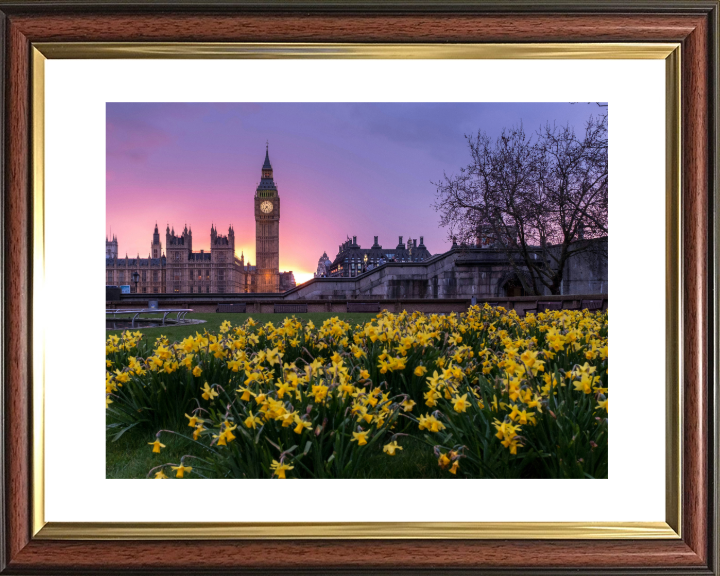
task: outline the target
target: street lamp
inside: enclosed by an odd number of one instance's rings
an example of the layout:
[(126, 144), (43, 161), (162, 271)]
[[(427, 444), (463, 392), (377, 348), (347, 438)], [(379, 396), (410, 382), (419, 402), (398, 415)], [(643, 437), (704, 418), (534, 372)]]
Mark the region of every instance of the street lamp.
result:
[(364, 268), (363, 272), (366, 272), (367, 270), (367, 265), (368, 257), (367, 252), (364, 256)]
[(137, 295), (137, 285), (140, 279), (140, 275), (139, 272), (136, 271), (132, 273), (132, 280), (135, 284), (135, 288), (136, 288), (135, 292)]

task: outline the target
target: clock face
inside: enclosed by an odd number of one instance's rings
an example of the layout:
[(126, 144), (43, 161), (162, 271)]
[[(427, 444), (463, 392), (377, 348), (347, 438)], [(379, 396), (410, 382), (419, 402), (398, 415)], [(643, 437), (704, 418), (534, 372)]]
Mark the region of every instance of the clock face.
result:
[(265, 213), (270, 213), (273, 209), (273, 205), (272, 203), (268, 201), (264, 201), (260, 206), (261, 211)]

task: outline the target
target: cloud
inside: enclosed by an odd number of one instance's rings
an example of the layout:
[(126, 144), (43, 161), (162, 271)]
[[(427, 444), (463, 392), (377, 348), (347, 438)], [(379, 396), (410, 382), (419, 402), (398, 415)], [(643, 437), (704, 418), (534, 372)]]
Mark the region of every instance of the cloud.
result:
[(431, 103), (403, 103), (402, 105), (392, 104), (356, 104), (353, 114), (357, 129), (363, 133), (382, 138), (397, 145), (422, 151), (438, 159), (445, 161), (456, 158), (458, 147), (464, 147), (464, 129), (470, 119), (478, 117), (478, 106), (469, 107), (459, 104), (453, 106)]
[(151, 153), (160, 147), (169, 145), (173, 139), (167, 132), (139, 118), (125, 118), (118, 120), (107, 121), (106, 144), (108, 158), (126, 159), (135, 162), (144, 162)]

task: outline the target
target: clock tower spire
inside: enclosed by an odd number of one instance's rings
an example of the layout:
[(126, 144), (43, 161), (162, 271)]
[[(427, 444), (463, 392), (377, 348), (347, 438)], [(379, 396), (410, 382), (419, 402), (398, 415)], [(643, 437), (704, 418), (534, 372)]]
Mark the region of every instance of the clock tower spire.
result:
[(264, 163), (261, 170), (261, 180), (256, 190), (254, 201), (255, 207), (256, 231), (256, 273), (257, 283), (256, 292), (264, 293), (279, 292), (279, 236), (280, 202), (278, 191), (273, 178), (273, 170), (269, 157), (269, 146), (266, 142), (266, 154)]

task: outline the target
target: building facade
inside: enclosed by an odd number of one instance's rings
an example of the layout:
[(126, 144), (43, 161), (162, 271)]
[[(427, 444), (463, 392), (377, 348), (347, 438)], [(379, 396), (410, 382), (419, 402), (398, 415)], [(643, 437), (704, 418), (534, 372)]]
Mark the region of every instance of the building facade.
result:
[[(155, 258), (150, 257), (146, 258), (129, 258), (126, 254), (125, 258), (106, 257), (106, 285), (113, 286), (130, 285), (131, 291), (140, 293), (157, 294), (166, 292), (166, 256)], [(133, 272), (138, 272), (138, 280), (137, 287), (133, 280)]]
[(235, 238), (233, 226), (229, 226), (227, 235), (219, 235), (213, 224), (210, 233), (210, 253), (203, 250), (196, 252), (192, 250), (192, 230), (185, 227), (181, 235), (175, 235), (174, 230), (166, 229), (167, 274), (166, 291), (173, 293), (239, 293), (247, 291), (248, 283), (245, 278), (244, 255), (239, 258), (235, 255)]
[[(378, 236), (374, 236), (374, 244), (369, 248), (363, 249), (357, 242), (357, 236), (353, 236), (352, 240), (348, 239), (339, 246), (338, 253), (330, 267), (329, 277), (353, 277), (388, 262), (422, 262), (432, 257), (424, 243), (423, 235), (419, 237), (419, 245), (417, 239), (408, 238), (407, 243), (403, 243), (403, 236), (399, 236), (399, 243), (393, 248), (383, 248), (378, 242)], [(321, 272), (321, 265), (323, 258), (318, 262), (318, 271), (316, 278)], [(326, 253), (322, 256), (327, 258)]]
[[(455, 245), (447, 252), (435, 255), (425, 261), (387, 262), (355, 277), (334, 276), (314, 278), (283, 295), (284, 300), (358, 300), (368, 302), (403, 299), (511, 298), (525, 295), (519, 278), (508, 262), (507, 254), (502, 248)], [(591, 295), (608, 294), (607, 237), (587, 241), (589, 250), (572, 257), (566, 263), (560, 288), (560, 295)], [(549, 290), (543, 287), (541, 295), (550, 296)]]
[[(168, 225), (166, 229), (164, 253), (157, 222), (155, 226), (147, 258), (118, 258), (118, 237), (106, 238), (106, 284), (112, 286), (129, 285), (132, 292), (148, 294), (171, 293), (196, 294), (229, 293), (261, 293), (288, 291), (296, 286), (293, 272), (279, 272), (279, 235), (280, 201), (267, 148), (260, 181), (254, 196), (256, 228), (256, 249), (257, 261), (255, 266), (245, 263), (243, 254), (238, 258), (235, 253), (235, 230), (231, 224), (226, 235), (219, 234), (213, 223), (210, 232), (210, 251), (194, 251), (192, 229), (186, 225), (179, 235)], [(133, 279), (133, 272), (138, 272), (137, 283)]]
[(324, 251), (322, 256), (318, 259), (318, 265), (316, 273), (313, 274), (315, 278), (323, 277), (327, 277), (327, 271), (326, 262), (331, 262), (328, 257), (326, 252)]

